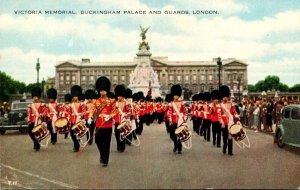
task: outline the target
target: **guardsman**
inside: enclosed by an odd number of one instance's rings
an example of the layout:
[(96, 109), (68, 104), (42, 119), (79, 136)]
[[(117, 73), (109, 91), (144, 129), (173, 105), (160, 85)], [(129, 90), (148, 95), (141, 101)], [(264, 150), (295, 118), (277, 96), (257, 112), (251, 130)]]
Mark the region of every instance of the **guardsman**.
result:
[(116, 106), (118, 110), (118, 114), (116, 114), (114, 118), (115, 124), (114, 133), (115, 131), (115, 136), (117, 144), (117, 151), (120, 152), (124, 152), (125, 150), (125, 143), (126, 143), (125, 139), (122, 140), (120, 136), (120, 131), (118, 128), (118, 127), (126, 118), (126, 117), (128, 110), (127, 111), (126, 101), (124, 100), (125, 92), (126, 89), (125, 89), (124, 85), (117, 85), (114, 90), (115, 91), (116, 101)]
[(28, 117), (28, 131), (29, 135), (33, 142), (34, 146), (33, 148), (37, 151), (41, 150), (40, 149), (40, 144), (36, 137), (35, 136), (32, 131), (33, 128), (44, 121), (44, 117), (43, 112), (44, 114), (44, 110), (43, 108), (44, 104), (39, 100), (41, 96), (41, 88), (39, 87), (33, 87), (31, 91), (33, 101), (30, 105), (29, 103), (27, 111)]
[(182, 89), (180, 85), (173, 85), (171, 88), (171, 93), (173, 97), (173, 101), (169, 104), (171, 104), (168, 110), (168, 112), (167, 116), (169, 121), (170, 127), (170, 137), (173, 141), (174, 145), (173, 150), (174, 154), (177, 150), (179, 155), (182, 153), (182, 146), (181, 142), (177, 137), (175, 133), (176, 128), (185, 122), (187, 122), (188, 115), (188, 111), (185, 105), (179, 98), (180, 97), (182, 93)]
[[(100, 155), (100, 163), (103, 167), (107, 166), (109, 161), (110, 147), (112, 132), (113, 122), (112, 118), (119, 112), (117, 106), (116, 108), (116, 103), (115, 99), (112, 99), (107, 96), (110, 91), (111, 84), (108, 78), (102, 76), (97, 79), (96, 84), (96, 88), (100, 95), (100, 97), (95, 102), (91, 110), (89, 115), (88, 124), (92, 124), (91, 123), (94, 117), (95, 121), (95, 142), (97, 145)], [(95, 113), (95, 118), (94, 116)]]
[[(134, 106), (132, 90), (128, 88), (127, 88), (125, 92), (125, 99), (128, 112), (127, 113), (127, 118), (130, 119), (131, 123), (134, 123), (136, 129), (135, 117)], [(136, 139), (135, 133), (135, 129), (134, 129), (131, 134), (128, 135), (126, 140), (126, 144), (129, 145), (131, 145), (132, 138)]]
[[(196, 109), (197, 105), (196, 96), (199, 94), (194, 94), (192, 97), (192, 102), (190, 106), (190, 110), (192, 118), (191, 116), (191, 118), (193, 125), (193, 131), (197, 133), (196, 128), (196, 116), (195, 112), (196, 114)], [(199, 131), (198, 132), (199, 134)]]
[(156, 99), (155, 110), (156, 115), (155, 113), (157, 120), (158, 124), (161, 124), (163, 122), (164, 116), (164, 109), (162, 103), (162, 98), (160, 97), (159, 97)]
[(137, 126), (136, 133), (137, 135), (141, 135), (143, 131), (143, 125), (145, 121), (145, 107), (144, 98), (145, 100), (143, 92), (139, 91), (137, 94), (137, 96), (138, 100), (136, 105), (137, 117), (137, 121), (138, 125)]
[(57, 133), (55, 127), (55, 123), (58, 118), (59, 111), (59, 107), (56, 101), (57, 97), (57, 93), (56, 89), (52, 88), (51, 88), (47, 90), (47, 95), (50, 103), (46, 104), (47, 110), (47, 127), (50, 132), (51, 136), (51, 142), (53, 145), (56, 144), (57, 140)]
[(210, 106), (211, 94), (209, 92), (205, 92), (203, 96), (203, 98), (204, 102), (202, 108), (203, 106), (203, 122), (202, 126), (204, 131), (203, 134), (205, 140), (210, 141), (211, 125), (211, 104)]
[(169, 107), (172, 105), (170, 104), (173, 100), (173, 98), (171, 94), (167, 94), (165, 98), (165, 101), (163, 105), (164, 114), (165, 122), (166, 129), (167, 133), (170, 133), (170, 124), (168, 118), (168, 113)]
[[(90, 89), (86, 91), (85, 94), (86, 103), (83, 105), (85, 106), (84, 111), (85, 109), (84, 115), (84, 119), (86, 123), (87, 123), (89, 116), (89, 114), (94, 104), (94, 102), (96, 98), (96, 94), (94, 90)], [(93, 137), (95, 125), (94, 121), (93, 120), (91, 124), (87, 124), (88, 129), (89, 127), (89, 132), (87, 134), (87, 140), (89, 140), (88, 144), (91, 145), (92, 145), (93, 141)]]
[(213, 102), (212, 108), (211, 111), (212, 130), (213, 146), (217, 145), (217, 147), (221, 147), (221, 124), (223, 123), (222, 118), (222, 110), (220, 104), (219, 105), (220, 94), (219, 90), (213, 90), (211, 94), (211, 95)]
[(82, 104), (79, 99), (82, 93), (82, 88), (79, 86), (77, 85), (73, 85), (71, 89), (72, 102), (70, 106), (71, 106), (71, 129), (70, 131), (71, 137), (73, 141), (73, 150), (74, 152), (78, 152), (80, 147), (80, 145), (78, 137), (77, 137), (72, 129), (72, 127), (82, 120), (83, 114), (83, 108)]
[(204, 136), (203, 118), (204, 117), (203, 110), (204, 94), (205, 93), (199, 93), (198, 98), (198, 108), (196, 113), (198, 114), (196, 116), (198, 120), (197, 125), (197, 129), (195, 129), (199, 131), (199, 135), (202, 136)]
[(149, 126), (153, 121), (153, 114), (154, 108), (153, 103), (151, 97), (147, 95), (145, 99), (146, 100), (145, 107), (145, 112), (144, 116), (146, 125)]
[(229, 99), (230, 97), (230, 90), (228, 86), (224, 85), (219, 88), (222, 101), (221, 103), (222, 113), (222, 120), (223, 122), (221, 128), (223, 129), (221, 129), (223, 137), (223, 154), (226, 154), (227, 146), (228, 148), (228, 154), (232, 156), (233, 154), (233, 140), (231, 136), (228, 131), (230, 127), (234, 124), (234, 120), (235, 118), (238, 119), (239, 117), (234, 106), (233, 107), (232, 101), (231, 103)]
[(62, 117), (67, 119), (68, 121), (68, 130), (65, 134), (65, 140), (68, 136), (69, 130), (70, 130), (71, 120), (70, 121), (72, 111), (71, 110), (71, 104), (72, 98), (71, 94), (66, 94), (64, 97), (64, 103), (60, 104), (59, 107), (58, 118), (62, 118)]

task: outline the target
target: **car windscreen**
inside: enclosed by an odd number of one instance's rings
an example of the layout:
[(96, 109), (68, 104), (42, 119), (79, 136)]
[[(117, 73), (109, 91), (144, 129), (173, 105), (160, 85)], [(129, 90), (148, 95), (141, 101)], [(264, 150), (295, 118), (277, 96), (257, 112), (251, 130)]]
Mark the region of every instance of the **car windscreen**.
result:
[(30, 102), (19, 102), (21, 103), (16, 103), (12, 105), (12, 110), (25, 109), (27, 109), (28, 104), (30, 104)]
[(294, 108), (293, 110), (292, 108), (292, 111), (291, 118), (296, 120), (300, 120), (300, 110)]

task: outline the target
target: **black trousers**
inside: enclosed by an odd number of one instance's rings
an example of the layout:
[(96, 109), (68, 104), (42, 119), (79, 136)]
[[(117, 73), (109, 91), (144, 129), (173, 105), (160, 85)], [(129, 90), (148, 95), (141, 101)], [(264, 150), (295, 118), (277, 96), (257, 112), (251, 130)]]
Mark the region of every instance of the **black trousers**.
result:
[(165, 119), (165, 124), (167, 133), (171, 132), (170, 131), (170, 128), (169, 121), (166, 116)]
[(95, 128), (95, 123), (93, 120), (92, 123), (87, 126), (89, 128), (89, 132), (87, 134), (87, 141), (90, 137), (91, 138), (88, 143), (91, 144), (93, 143), (93, 136)]
[(144, 117), (145, 116), (140, 116), (139, 118), (139, 122), (137, 126), (136, 133), (136, 134), (141, 135), (143, 131)]
[(35, 136), (32, 132), (32, 130), (34, 127), (34, 123), (29, 123), (28, 126), (28, 133), (33, 142), (34, 146), (34, 148), (40, 148), (40, 144), (38, 140), (37, 140)]
[(203, 125), (202, 123), (203, 131), (203, 135), (205, 140), (210, 141), (211, 131), (211, 120), (203, 119)]
[(114, 131), (117, 144), (117, 150), (120, 151), (124, 151), (125, 149), (125, 145), (126, 141), (124, 140), (121, 141), (120, 138), (120, 132), (117, 128), (119, 124), (120, 123), (115, 123), (115, 127)]
[(110, 147), (112, 132), (112, 128), (99, 128), (95, 136), (95, 143), (96, 143), (100, 154), (100, 158), (104, 164), (108, 164), (109, 160), (110, 151)]
[(163, 122), (164, 116), (164, 112), (160, 113), (156, 113), (157, 117), (158, 124), (161, 124)]
[(203, 127), (201, 126), (202, 124), (202, 118), (197, 118), (196, 116), (196, 118), (195, 125), (196, 123), (195, 129), (197, 134), (201, 136), (203, 135)]
[(174, 149), (179, 150), (177, 151), (182, 151), (182, 144), (181, 142), (177, 137), (175, 133), (175, 131), (177, 127), (177, 123), (170, 125), (170, 137), (172, 140), (174, 144)]
[(225, 125), (225, 126), (226, 127), (221, 129), (223, 138), (223, 150), (225, 153), (228, 146), (228, 154), (232, 154), (233, 152), (233, 140), (228, 138), (229, 137), (228, 126), (229, 125)]
[(57, 142), (57, 133), (53, 133), (53, 130), (52, 121), (47, 121), (47, 129), (49, 130), (51, 137), (51, 143), (53, 144)]
[[(73, 142), (73, 150), (79, 150), (80, 146), (79, 141), (80, 140), (76, 138), (78, 137), (76, 136), (73, 130), (70, 130), (70, 134)], [(72, 124), (72, 126), (74, 125), (76, 124)]]
[(221, 125), (219, 121), (215, 121), (217, 122), (212, 122), (212, 131), (213, 145), (216, 145), (216, 143), (218, 147), (219, 146), (221, 145)]

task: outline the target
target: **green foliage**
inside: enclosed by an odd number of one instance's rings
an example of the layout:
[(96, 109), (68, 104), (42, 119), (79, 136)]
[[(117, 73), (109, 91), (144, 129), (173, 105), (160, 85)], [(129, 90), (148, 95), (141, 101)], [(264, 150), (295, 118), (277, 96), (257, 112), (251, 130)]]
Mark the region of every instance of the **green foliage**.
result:
[(14, 80), (12, 77), (1, 71), (0, 72), (0, 100), (1, 102), (5, 101), (9, 101), (9, 98), (11, 94), (20, 93), (26, 92), (26, 85), (25, 83)]
[(296, 84), (288, 90), (291, 92), (300, 92), (300, 84)]
[(250, 84), (248, 86), (248, 91), (251, 92), (256, 92), (256, 89), (254, 85)]

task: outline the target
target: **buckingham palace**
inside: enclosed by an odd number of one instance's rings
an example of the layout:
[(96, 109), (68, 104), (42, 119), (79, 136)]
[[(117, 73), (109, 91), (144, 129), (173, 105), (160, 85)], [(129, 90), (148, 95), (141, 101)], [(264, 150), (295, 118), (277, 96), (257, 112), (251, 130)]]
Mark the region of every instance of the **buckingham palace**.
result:
[[(240, 60), (234, 58), (222, 59), (220, 64), (218, 66), (218, 59), (214, 58), (210, 61), (169, 61), (167, 57), (154, 57), (150, 57), (150, 64), (154, 71), (157, 73), (160, 86), (160, 91), (163, 96), (170, 91), (170, 87), (174, 84), (180, 84), (184, 89), (188, 89), (194, 93), (209, 91), (213, 89), (217, 89), (219, 85), (219, 68), (220, 70), (220, 83), (228, 85), (234, 94), (238, 93), (242, 93), (247, 90), (248, 81), (247, 74), (247, 64)], [(94, 62), (89, 59), (61, 61), (56, 65), (55, 86), (58, 90), (58, 94), (62, 96), (63, 95), (70, 92), (71, 87), (76, 84), (81, 86), (85, 92), (85, 90), (93, 88), (98, 77), (105, 76), (109, 78), (112, 84), (112, 92), (116, 85), (123, 84), (127, 87), (130, 83), (130, 75), (137, 65), (137, 56), (132, 61), (108, 62)]]

